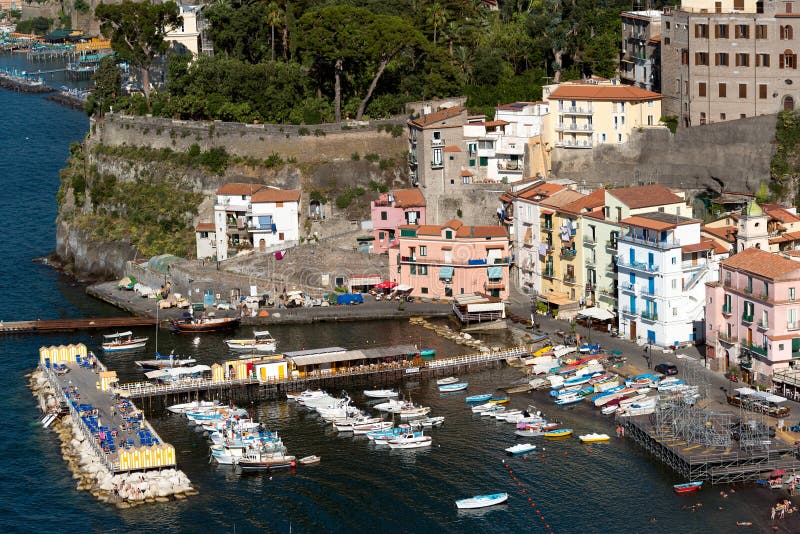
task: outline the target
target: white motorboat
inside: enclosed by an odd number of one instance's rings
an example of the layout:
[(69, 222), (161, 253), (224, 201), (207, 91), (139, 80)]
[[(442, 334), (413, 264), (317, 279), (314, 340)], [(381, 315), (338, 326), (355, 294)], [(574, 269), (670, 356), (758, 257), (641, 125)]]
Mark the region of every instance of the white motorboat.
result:
[(393, 427), (393, 423), (390, 421), (383, 421), (379, 422), (360, 424), (353, 424), (352, 429), (354, 435), (361, 435), (366, 434), (369, 432), (375, 432), (389, 429)]
[(474, 413), (481, 413), (484, 411), (492, 409), (497, 409), (498, 405), (490, 403), (486, 403), (484, 404), (478, 405), (471, 407), (471, 411)]
[(522, 454), (536, 449), (536, 445), (533, 445), (529, 443), (521, 443), (508, 448), (504, 449), (507, 453), (512, 454)]
[(177, 404), (167, 407), (167, 410), (172, 413), (183, 414), (190, 411), (196, 411), (200, 410), (204, 408), (211, 408), (219, 405), (219, 401), (195, 401), (187, 403)]
[(390, 389), (389, 390), (383, 389), (378, 390), (364, 390), (363, 392), (366, 397), (377, 398), (390, 398), (398, 396), (398, 392)]
[(247, 339), (230, 339), (225, 341), (228, 347), (234, 350), (252, 352), (256, 351), (261, 352), (272, 352), (276, 350), (277, 341), (272, 336), (269, 331), (253, 331), (253, 338)]
[(580, 435), (579, 440), (584, 443), (592, 443), (608, 441), (611, 439), (609, 435), (602, 433), (589, 433), (591, 434)]
[(116, 352), (139, 349), (145, 347), (148, 337), (134, 337), (132, 331), (127, 331), (125, 332), (117, 333), (103, 336), (106, 341), (101, 344), (101, 346), (104, 352)]
[(391, 449), (411, 449), (431, 446), (432, 440), (429, 436), (413, 433), (404, 434), (388, 440), (388, 444)]
[(358, 418), (335, 420), (333, 423), (334, 428), (339, 432), (351, 432), (354, 430), (354, 426), (359, 425), (366, 425), (383, 422), (381, 419), (376, 417), (370, 418), (359, 417)]
[(456, 505), (458, 509), (471, 509), (482, 508), (499, 504), (506, 502), (508, 498), (508, 493), (496, 493), (498, 494), (484, 495), (480, 495), (465, 499), (457, 500)]
[(453, 376), (449, 377), (448, 377), (437, 380), (437, 386), (452, 384), (459, 382), (459, 379), (456, 377), (451, 377)]
[(315, 464), (320, 463), (321, 459), (319, 456), (315, 455), (311, 455), (302, 458), (297, 462), (301, 464), (302, 465), (311, 465)]
[(300, 392), (296, 392), (286, 393), (287, 400), (294, 401), (298, 401), (301, 399), (315, 398), (325, 396), (328, 394), (321, 390), (311, 390), (310, 389)]
[(400, 401), (392, 399), (385, 403), (377, 404), (374, 408), (380, 411), (399, 415), (402, 420), (424, 417), (430, 412), (432, 408), (416, 405), (409, 401)]
[(425, 417), (427, 418), (413, 420), (410, 424), (414, 427), (425, 427), (425, 428), (442, 425), (446, 417), (442, 416), (436, 416), (434, 417)]

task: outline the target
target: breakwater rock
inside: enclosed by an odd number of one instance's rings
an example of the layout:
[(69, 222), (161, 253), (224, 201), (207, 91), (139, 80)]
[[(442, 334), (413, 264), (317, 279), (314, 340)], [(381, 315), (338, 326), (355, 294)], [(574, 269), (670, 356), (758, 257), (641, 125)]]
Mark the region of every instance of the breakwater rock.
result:
[(31, 81), (24, 78), (1, 72), (0, 73), (0, 87), (20, 92), (35, 93), (50, 93), (55, 91), (55, 89), (43, 83), (36, 81)]

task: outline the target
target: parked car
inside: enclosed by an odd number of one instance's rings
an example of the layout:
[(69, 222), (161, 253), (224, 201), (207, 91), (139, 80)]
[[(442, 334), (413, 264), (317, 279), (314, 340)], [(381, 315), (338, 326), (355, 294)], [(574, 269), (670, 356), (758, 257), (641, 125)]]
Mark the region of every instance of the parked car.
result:
[(676, 365), (669, 363), (664, 362), (659, 364), (655, 366), (654, 370), (659, 373), (668, 376), (670, 376), (678, 374), (678, 369)]

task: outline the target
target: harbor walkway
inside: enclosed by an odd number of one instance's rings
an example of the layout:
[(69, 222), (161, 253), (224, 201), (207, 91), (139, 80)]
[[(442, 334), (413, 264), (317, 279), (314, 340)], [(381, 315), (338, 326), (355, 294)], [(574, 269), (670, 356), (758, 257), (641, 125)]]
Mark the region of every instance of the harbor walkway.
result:
[(108, 317), (106, 318), (66, 319), (48, 320), (22, 321), (5, 322), (0, 320), (0, 334), (12, 335), (17, 334), (26, 334), (30, 333), (37, 334), (52, 332), (57, 332), (83, 330), (92, 330), (112, 328), (126, 328), (142, 326), (151, 326), (156, 324), (156, 320), (148, 317)]

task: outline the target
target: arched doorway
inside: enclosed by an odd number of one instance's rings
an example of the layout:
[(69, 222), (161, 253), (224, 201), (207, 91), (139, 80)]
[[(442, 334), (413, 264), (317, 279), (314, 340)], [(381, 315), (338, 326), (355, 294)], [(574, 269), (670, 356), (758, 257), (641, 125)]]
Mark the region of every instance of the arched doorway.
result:
[(794, 109), (794, 100), (792, 96), (788, 95), (784, 97), (783, 104), (783, 110), (788, 111), (793, 111)]
[(266, 250), (266, 245), (265, 238), (264, 240), (263, 238), (259, 240), (259, 251), (261, 252), (265, 252)]
[(321, 219), (322, 215), (322, 211), (321, 204), (318, 200), (312, 200), (309, 205), (309, 216), (314, 219)]

